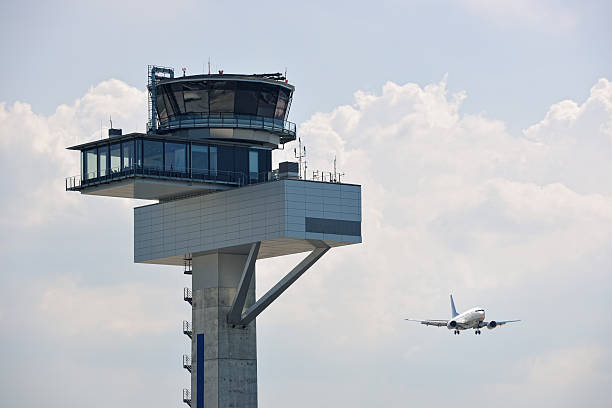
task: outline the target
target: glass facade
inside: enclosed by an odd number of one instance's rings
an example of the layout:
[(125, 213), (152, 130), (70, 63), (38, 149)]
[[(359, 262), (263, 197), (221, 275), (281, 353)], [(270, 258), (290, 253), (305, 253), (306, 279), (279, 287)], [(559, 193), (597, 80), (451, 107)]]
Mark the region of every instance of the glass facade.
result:
[(115, 143), (117, 144), (112, 144), (110, 148), (110, 172), (113, 173), (117, 173), (121, 171), (121, 144), (119, 143)]
[(145, 169), (156, 170), (163, 170), (163, 142), (159, 141), (143, 140), (143, 166)]
[(256, 181), (258, 178), (259, 168), (258, 159), (259, 153), (256, 151), (249, 151), (249, 177), (250, 181)]
[(217, 147), (211, 146), (210, 149), (210, 171), (213, 176), (216, 176), (218, 168), (217, 164)]
[(164, 123), (171, 117), (179, 115), (202, 114), (232, 114), (264, 117), (285, 120), (291, 97), (292, 91), (284, 86), (252, 81), (229, 80), (225, 81), (215, 80), (192, 80), (158, 85), (156, 106), (160, 122)]
[(264, 175), (271, 170), (271, 150), (263, 149), (249, 149), (248, 147), (223, 144), (219, 145), (205, 144), (201, 142), (184, 142), (165, 140), (153, 140), (139, 137), (133, 139), (99, 146), (95, 148), (86, 149), (81, 152), (83, 181), (93, 182), (121, 177), (145, 176), (193, 179), (215, 182), (227, 182), (240, 185), (264, 181)]
[(165, 170), (168, 171), (185, 172), (187, 168), (186, 162), (187, 158), (187, 151), (185, 143), (177, 143), (165, 142)]
[(122, 148), (122, 159), (123, 161), (122, 166), (122, 170), (132, 169), (135, 164), (135, 151), (134, 147), (135, 141), (128, 141), (121, 144)]
[(209, 150), (208, 146), (192, 144), (191, 149), (191, 160), (192, 172), (195, 174), (204, 174), (208, 173), (209, 167)]
[(99, 174), (98, 175), (99, 177), (103, 177), (107, 175), (108, 174), (109, 158), (109, 146), (107, 145), (108, 146), (103, 146), (98, 148), (98, 170)]
[(92, 148), (94, 149), (87, 150), (85, 154), (86, 164), (85, 162), (86, 173), (82, 176), (85, 176), (82, 178), (86, 180), (90, 179), (94, 179), (98, 177), (97, 168), (97, 148)]

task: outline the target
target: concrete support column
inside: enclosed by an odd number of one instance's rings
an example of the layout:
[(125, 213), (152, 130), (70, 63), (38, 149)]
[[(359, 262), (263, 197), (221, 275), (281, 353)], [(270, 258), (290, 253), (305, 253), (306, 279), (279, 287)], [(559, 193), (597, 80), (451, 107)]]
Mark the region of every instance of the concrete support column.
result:
[[(192, 342), (192, 366), (191, 395), (193, 408), (257, 408), (257, 401), (256, 325), (254, 320), (246, 326), (234, 326), (227, 324), (227, 315), (231, 307), (248, 255), (214, 253), (212, 254), (193, 257), (192, 288), (193, 303), (192, 318), (193, 329)], [(255, 280), (253, 276), (246, 299), (245, 310), (255, 302)]]

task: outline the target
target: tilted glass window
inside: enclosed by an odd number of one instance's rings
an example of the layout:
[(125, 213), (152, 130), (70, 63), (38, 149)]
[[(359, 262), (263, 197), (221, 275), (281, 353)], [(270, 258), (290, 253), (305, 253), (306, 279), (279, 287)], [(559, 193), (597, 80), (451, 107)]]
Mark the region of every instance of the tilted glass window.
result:
[(185, 83), (181, 84), (182, 88), (185, 110), (186, 113), (209, 113), (209, 97), (206, 82), (202, 83)]
[(208, 174), (209, 167), (208, 146), (198, 145), (193, 144), (191, 148), (191, 166), (193, 174)]
[(182, 143), (175, 143), (165, 142), (165, 171), (186, 172), (186, 144)]
[(277, 101), (278, 93), (278, 89), (274, 86), (270, 86), (264, 85), (259, 93), (258, 105), (257, 116), (274, 117)]
[(211, 87), (209, 97), (210, 113), (232, 113), (234, 109), (234, 100), (235, 96), (234, 83), (225, 81), (216, 81), (211, 83)]
[(98, 177), (97, 170), (97, 149), (94, 148), (86, 151), (86, 172), (83, 178), (85, 180), (93, 179)]
[(286, 110), (289, 98), (289, 91), (285, 89), (281, 88), (279, 91), (278, 100), (276, 105), (275, 118), (278, 119), (285, 119)]
[(169, 118), (175, 115), (175, 110), (173, 100), (173, 96), (171, 93), (165, 92), (163, 96), (166, 107), (168, 118)]
[(184, 99), (183, 88), (181, 84), (173, 84), (169, 86), (171, 90), (178, 108), (178, 112), (174, 113), (176, 114), (183, 113), (185, 112), (185, 106)]
[(238, 82), (235, 99), (235, 105), (234, 110), (236, 114), (247, 115), (253, 116), (257, 114), (258, 92), (260, 85), (246, 82)]
[(166, 107), (165, 101), (162, 94), (160, 94), (162, 88), (158, 86), (157, 91), (156, 100), (157, 114), (160, 122), (166, 122), (168, 117), (168, 113)]
[(121, 144), (119, 143), (115, 143), (117, 144), (112, 144), (110, 150), (110, 170), (111, 174), (116, 173), (121, 171)]
[(148, 169), (163, 170), (163, 144), (161, 141), (143, 140), (143, 167)]
[(131, 169), (134, 167), (135, 160), (135, 156), (134, 141), (122, 142), (122, 159), (123, 161), (122, 166), (122, 170)]
[(107, 145), (98, 148), (98, 156), (99, 176), (102, 177), (106, 176), (108, 173), (108, 164), (109, 150), (109, 146)]

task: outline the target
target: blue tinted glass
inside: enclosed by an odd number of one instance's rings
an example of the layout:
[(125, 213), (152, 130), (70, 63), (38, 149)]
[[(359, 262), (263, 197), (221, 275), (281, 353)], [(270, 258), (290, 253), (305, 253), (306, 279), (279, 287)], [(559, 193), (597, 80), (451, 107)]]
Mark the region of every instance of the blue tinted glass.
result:
[(103, 146), (98, 148), (98, 163), (99, 169), (98, 167), (100, 177), (106, 176), (108, 171), (109, 146), (107, 145), (108, 146)]
[(258, 155), (259, 155), (257, 151), (249, 151), (249, 178), (253, 181), (257, 180), (258, 176), (258, 171), (259, 167), (258, 160)]
[(86, 172), (83, 178), (84, 180), (90, 179), (97, 178), (97, 152), (96, 148), (86, 151)]
[(135, 156), (134, 141), (130, 141), (122, 143), (122, 157), (123, 161), (122, 165), (122, 169), (129, 169), (133, 168)]
[(112, 144), (110, 150), (110, 172), (113, 173), (119, 172), (121, 169), (121, 144), (119, 143), (115, 143), (117, 144)]
[(209, 148), (210, 152), (210, 170), (212, 174), (216, 174), (217, 170), (217, 147), (210, 146), (212, 147)]
[(194, 173), (204, 174), (208, 172), (208, 146), (198, 145), (192, 145), (191, 154), (191, 166)]
[(169, 171), (186, 172), (186, 144), (182, 143), (173, 143), (165, 142), (165, 170)]
[(159, 141), (143, 140), (143, 166), (148, 169), (163, 170), (163, 143)]

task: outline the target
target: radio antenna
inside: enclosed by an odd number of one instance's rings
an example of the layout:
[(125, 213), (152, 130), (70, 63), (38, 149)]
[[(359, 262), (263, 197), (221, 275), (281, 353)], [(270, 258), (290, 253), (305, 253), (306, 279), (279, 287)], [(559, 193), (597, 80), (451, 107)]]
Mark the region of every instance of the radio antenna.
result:
[[(298, 147), (297, 151), (294, 147), (294, 155), (299, 161), (298, 174), (300, 179), (302, 179), (302, 174), (304, 174), (304, 179), (308, 178), (307, 177), (306, 171), (307, 167), (307, 163), (305, 159), (306, 155), (306, 147), (302, 145), (301, 138), (302, 137), (298, 138)], [(304, 166), (304, 169), (302, 173), (302, 170), (302, 166)]]

